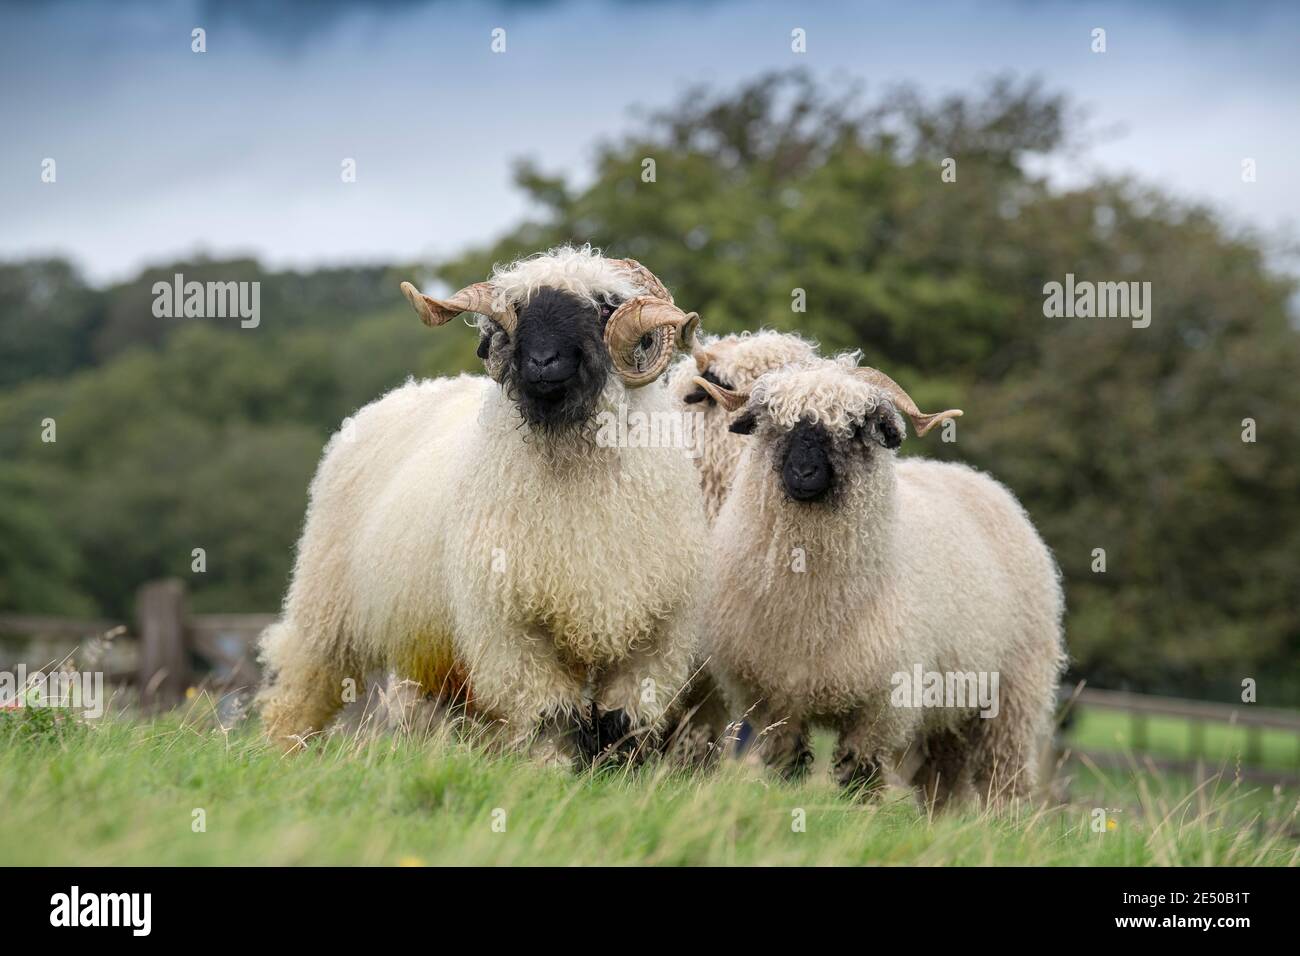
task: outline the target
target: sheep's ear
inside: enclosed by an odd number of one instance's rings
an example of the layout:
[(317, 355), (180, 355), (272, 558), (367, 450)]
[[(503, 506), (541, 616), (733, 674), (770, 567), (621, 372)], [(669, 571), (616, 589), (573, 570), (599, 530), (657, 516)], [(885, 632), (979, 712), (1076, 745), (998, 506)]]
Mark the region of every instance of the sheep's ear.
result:
[(883, 402), (867, 417), (864, 427), (865, 435), (883, 447), (892, 450), (900, 447), (906, 435), (903, 419), (895, 407), (891, 403)]
[(735, 418), (729, 425), (729, 431), (736, 434), (745, 435), (751, 435), (755, 429), (757, 422), (757, 411), (751, 408), (748, 408)]

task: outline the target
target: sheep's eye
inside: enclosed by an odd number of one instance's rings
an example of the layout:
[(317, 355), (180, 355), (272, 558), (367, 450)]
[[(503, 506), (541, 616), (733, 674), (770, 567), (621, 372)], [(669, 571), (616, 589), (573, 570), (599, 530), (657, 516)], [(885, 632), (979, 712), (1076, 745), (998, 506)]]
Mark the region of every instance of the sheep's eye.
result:
[(618, 309), (621, 304), (617, 299), (609, 299), (598, 304), (599, 315), (602, 323), (607, 322), (614, 312)]
[(654, 343), (654, 339), (651, 333), (645, 333), (639, 341), (640, 348), (644, 351), (649, 351), (652, 347)]
[[(684, 401), (689, 404), (707, 402), (710, 407), (716, 405), (716, 401), (701, 387), (698, 386), (684, 397)], [(732, 386), (719, 378), (711, 370), (707, 370), (702, 373), (701, 377), (708, 381), (730, 391)]]

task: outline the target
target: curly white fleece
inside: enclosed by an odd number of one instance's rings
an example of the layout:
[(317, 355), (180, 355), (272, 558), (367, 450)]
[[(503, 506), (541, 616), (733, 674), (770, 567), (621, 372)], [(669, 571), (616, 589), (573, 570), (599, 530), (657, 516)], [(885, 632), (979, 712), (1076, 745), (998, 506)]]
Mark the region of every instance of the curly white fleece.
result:
[(802, 419), (821, 425), (835, 436), (846, 437), (888, 398), (879, 389), (844, 372), (856, 367), (861, 353), (851, 352), (826, 360), (817, 360), (785, 366), (761, 376), (750, 390), (750, 402), (764, 408), (770, 421), (778, 427), (789, 430)]
[[(667, 387), (679, 412), (701, 415), (702, 426), (699, 431), (699, 454), (695, 461), (705, 499), (706, 514), (710, 522), (715, 518), (730, 488), (736, 463), (746, 439), (728, 432), (730, 417), (721, 407), (709, 402), (687, 404), (684, 397), (697, 389), (693, 379), (699, 372), (694, 356), (685, 356), (672, 367), (667, 376)], [(816, 344), (794, 334), (765, 330), (753, 333), (747, 332), (715, 338), (701, 337), (700, 344), (709, 356), (709, 371), (729, 387), (743, 392), (748, 391), (762, 375), (790, 364), (809, 361), (816, 357)]]
[[(345, 682), (388, 667), (435, 693), (452, 688), (468, 696), (475, 712), (499, 721), (512, 741), (534, 740), (546, 752), (544, 717), (585, 711), (593, 701), (603, 711), (624, 710), (637, 726), (653, 725), (686, 679), (697, 636), (695, 616), (707, 546), (701, 498), (693, 466), (679, 448), (598, 447), (588, 430), (560, 437), (531, 430), (504, 391), (485, 376), (408, 382), (357, 412), (348, 428), (332, 437), (312, 482), (307, 517), (281, 619), (262, 636), (261, 653), (273, 678), (260, 697), (270, 735), (280, 739), (323, 729), (341, 706)], [(587, 248), (563, 248), (518, 262), (496, 274), (509, 295), (551, 284), (582, 294), (632, 292), (628, 274)], [(601, 414), (670, 415), (670, 398), (662, 386), (628, 390), (612, 373), (598, 401)]]
[(505, 301), (518, 306), (526, 303), (537, 290), (547, 287), (567, 292), (594, 303), (605, 297), (631, 298), (647, 291), (630, 271), (615, 260), (603, 257), (600, 251), (587, 244), (577, 247), (567, 244), (505, 264), (494, 266), (490, 281), (496, 294), (496, 301)]
[[(941, 799), (974, 787), (993, 800), (1027, 793), (1035, 782), (1037, 754), (1050, 731), (1058, 677), (1065, 658), (1061, 626), (1063, 599), (1053, 558), (1014, 496), (993, 478), (962, 465), (896, 457), (896, 453), (862, 437), (847, 437), (848, 423), (888, 398), (851, 374), (852, 356), (769, 372), (756, 384), (749, 410), (758, 412), (758, 423), (736, 466), (733, 487), (713, 525), (709, 630), (712, 673), (726, 689), (734, 714), (757, 705), (753, 721), (775, 728), (768, 739), (769, 758), (780, 765), (799, 752), (808, 723), (828, 723), (840, 732), (840, 756), (849, 770), (863, 762), (901, 769), (905, 755), (924, 757), (921, 781)], [(996, 717), (981, 720), (969, 709), (915, 709), (892, 705), (893, 676), (919, 668), (928, 673), (1000, 673), (1000, 708)], [(809, 504), (786, 496), (779, 467), (789, 427), (803, 416), (817, 418), (836, 434), (830, 454), (837, 483), (829, 500)]]

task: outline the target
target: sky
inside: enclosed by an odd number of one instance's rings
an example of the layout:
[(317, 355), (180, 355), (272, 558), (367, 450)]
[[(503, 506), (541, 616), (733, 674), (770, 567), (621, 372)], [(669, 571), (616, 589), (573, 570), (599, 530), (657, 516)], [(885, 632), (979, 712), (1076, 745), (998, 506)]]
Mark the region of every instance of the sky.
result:
[[(834, 84), (860, 79), (869, 93), (905, 81), (932, 95), (968, 90), (997, 73), (1032, 76), (1087, 109), (1097, 142), (1084, 152), (1054, 158), (1045, 170), (1062, 188), (1098, 174), (1129, 174), (1180, 197), (1213, 204), (1232, 224), (1283, 237), (1300, 236), (1300, 3), (1211, 4), (1196, 0), (1119, 3), (937, 0), (927, 3), (622, 0), (441, 2), (316, 0), (268, 4), (252, 0), (0, 0), (0, 259), (67, 255), (95, 282), (119, 281), (146, 265), (193, 255), (254, 254), (276, 267), (438, 259), (506, 232), (531, 211), (511, 182), (511, 167), (522, 157), (583, 183), (598, 141), (637, 125), (630, 107), (663, 107), (699, 81), (725, 89), (766, 70), (801, 66)], [(206, 53), (190, 50), (195, 27), (206, 30)], [(1106, 30), (1106, 53), (1092, 52), (1092, 30)], [(806, 30), (806, 53), (790, 49), (794, 28)], [(1244, 158), (1255, 159), (1256, 182), (1241, 182)], [(343, 160), (356, 160), (356, 182), (342, 182)], [(490, 49), (495, 29), (505, 29), (505, 52)], [(55, 160), (55, 182), (41, 182), (45, 159)]]

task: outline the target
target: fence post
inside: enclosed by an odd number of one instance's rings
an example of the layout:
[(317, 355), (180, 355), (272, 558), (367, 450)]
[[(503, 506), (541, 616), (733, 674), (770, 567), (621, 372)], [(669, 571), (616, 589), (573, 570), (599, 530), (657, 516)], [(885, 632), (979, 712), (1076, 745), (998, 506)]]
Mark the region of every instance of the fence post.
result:
[(1144, 753), (1147, 749), (1147, 715), (1134, 710), (1130, 712), (1130, 745), (1132, 750), (1137, 753)]
[(185, 639), (185, 584), (177, 578), (148, 582), (137, 591), (136, 609), (140, 644), (139, 672), (138, 677), (142, 706), (149, 710), (173, 706), (181, 700), (189, 683), (189, 657)]
[(1204, 733), (1204, 721), (1199, 719), (1189, 719), (1188, 723), (1190, 740), (1190, 758), (1198, 760), (1205, 756)]

